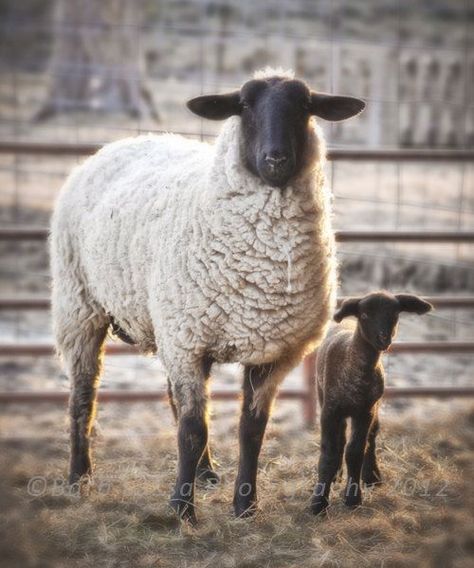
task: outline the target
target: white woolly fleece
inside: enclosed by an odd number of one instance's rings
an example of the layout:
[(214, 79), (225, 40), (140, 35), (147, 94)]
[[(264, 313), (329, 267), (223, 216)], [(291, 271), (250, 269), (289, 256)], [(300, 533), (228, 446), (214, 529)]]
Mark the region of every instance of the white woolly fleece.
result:
[(214, 146), (172, 135), (134, 137), (107, 145), (73, 172), (60, 193), (53, 218), (51, 233), (53, 288), (53, 318), (59, 352), (71, 360), (82, 347), (81, 333), (89, 333), (105, 324), (110, 316), (145, 351), (158, 352), (171, 374), (179, 367), (181, 373), (190, 373), (206, 354), (218, 362), (265, 363), (297, 353), (297, 358), (321, 340), (333, 308), (336, 283), (333, 234), (330, 223), (330, 195), (324, 184), (322, 168), (325, 152), (324, 140), (315, 122), (312, 128), (314, 161), (293, 185), (282, 190), (268, 186), (245, 169), (240, 158), (240, 118), (228, 118)]

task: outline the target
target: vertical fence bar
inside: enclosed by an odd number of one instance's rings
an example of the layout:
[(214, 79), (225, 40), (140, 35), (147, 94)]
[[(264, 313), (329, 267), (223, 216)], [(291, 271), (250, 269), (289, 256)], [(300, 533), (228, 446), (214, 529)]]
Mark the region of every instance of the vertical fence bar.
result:
[(317, 412), (316, 372), (316, 352), (313, 352), (304, 359), (303, 366), (303, 376), (306, 389), (306, 395), (303, 401), (303, 410), (305, 426), (310, 429), (314, 428), (316, 424)]

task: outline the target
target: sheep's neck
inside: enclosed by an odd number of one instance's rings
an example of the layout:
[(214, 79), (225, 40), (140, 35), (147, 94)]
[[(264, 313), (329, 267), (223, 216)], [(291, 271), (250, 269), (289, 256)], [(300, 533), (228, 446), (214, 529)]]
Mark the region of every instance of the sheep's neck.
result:
[(381, 358), (381, 352), (373, 347), (363, 336), (363, 335), (358, 324), (357, 327), (353, 334), (352, 338), (350, 352), (351, 350), (351, 360), (361, 368), (361, 370), (371, 370), (379, 366)]

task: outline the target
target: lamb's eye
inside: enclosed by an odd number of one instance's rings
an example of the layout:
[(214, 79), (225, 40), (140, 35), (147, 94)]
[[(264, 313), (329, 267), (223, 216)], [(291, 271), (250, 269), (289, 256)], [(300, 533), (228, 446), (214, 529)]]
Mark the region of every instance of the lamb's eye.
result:
[(246, 101), (242, 101), (241, 104), (243, 109), (245, 110), (249, 110), (250, 108), (250, 104)]
[(361, 317), (362, 320), (367, 320), (368, 318), (368, 314), (366, 313), (362, 313), (360, 317)]

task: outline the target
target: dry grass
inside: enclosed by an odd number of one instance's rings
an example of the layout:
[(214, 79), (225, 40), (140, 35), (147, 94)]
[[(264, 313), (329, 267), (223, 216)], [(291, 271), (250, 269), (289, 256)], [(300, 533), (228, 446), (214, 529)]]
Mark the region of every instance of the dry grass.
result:
[[(474, 555), (474, 499), (471, 486), (474, 446), (474, 413), (472, 409), (435, 422), (414, 422), (405, 424), (386, 419), (380, 451), (386, 483), (383, 487), (365, 493), (365, 505), (353, 511), (346, 510), (338, 496), (343, 486), (336, 486), (327, 518), (314, 518), (307, 509), (319, 447), (319, 436), (307, 432), (291, 433), (281, 424), (274, 424), (267, 437), (259, 474), (261, 511), (254, 520), (234, 520), (231, 515), (232, 485), (236, 470), (235, 432), (218, 435), (216, 441), (222, 484), (215, 490), (198, 489), (197, 500), (200, 521), (198, 529), (181, 528), (167, 506), (167, 497), (172, 486), (175, 467), (175, 433), (168, 428), (153, 438), (118, 439), (100, 438), (96, 441), (97, 470), (95, 483), (86, 497), (65, 495), (64, 488), (53, 483), (62, 479), (65, 472), (67, 445), (65, 439), (4, 444), (2, 451), (2, 509), (0, 555), (3, 566), (158, 566), (206, 567), (321, 566), (457, 566), (472, 566)], [(29, 495), (27, 489), (30, 478), (41, 474), (47, 479), (47, 488), (39, 498)]]

